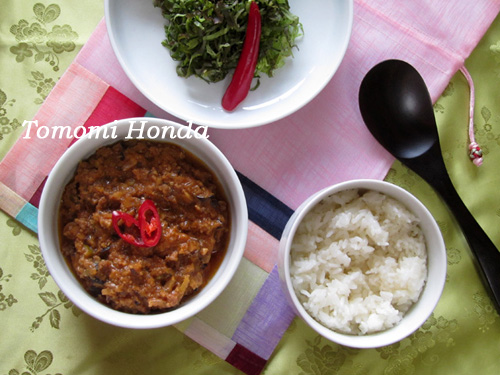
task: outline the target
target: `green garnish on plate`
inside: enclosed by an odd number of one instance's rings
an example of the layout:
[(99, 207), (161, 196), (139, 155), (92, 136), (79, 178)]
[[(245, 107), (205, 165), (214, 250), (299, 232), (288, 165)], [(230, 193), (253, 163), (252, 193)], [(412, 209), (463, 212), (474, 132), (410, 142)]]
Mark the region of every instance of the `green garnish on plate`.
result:
[[(176, 69), (179, 76), (184, 77), (196, 76), (208, 82), (217, 82), (225, 78), (237, 65), (244, 41), (250, 1), (226, 0), (153, 0), (154, 6), (161, 8), (162, 13), (167, 22), (165, 26), (166, 39), (162, 43), (168, 48), (173, 59), (179, 62)], [(293, 49), (296, 45), (295, 40), (302, 35), (303, 29), (298, 17), (290, 12), (288, 0), (258, 0), (262, 21), (262, 28), (259, 57), (255, 73), (256, 78), (262, 73), (272, 77), (276, 69), (283, 66), (287, 58), (293, 55)]]

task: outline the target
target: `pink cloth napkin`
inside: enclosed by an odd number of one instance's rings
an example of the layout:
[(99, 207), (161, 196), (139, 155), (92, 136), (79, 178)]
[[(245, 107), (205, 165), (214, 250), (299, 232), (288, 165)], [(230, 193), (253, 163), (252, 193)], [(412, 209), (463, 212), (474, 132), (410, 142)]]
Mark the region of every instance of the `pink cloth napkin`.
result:
[[(296, 208), (307, 196), (328, 185), (352, 178), (384, 178), (393, 161), (392, 157), (376, 143), (366, 129), (359, 113), (357, 98), (359, 85), (366, 72), (376, 63), (389, 58), (403, 59), (414, 65), (426, 81), (433, 100), (437, 99), (446, 87), (450, 79), (460, 68), (500, 10), (500, 2), (492, 0), (440, 2), (429, 0), (399, 3), (381, 0), (355, 0), (354, 5), (354, 22), (351, 40), (344, 60), (331, 82), (312, 102), (294, 114), (271, 125), (245, 130), (211, 130), (210, 138), (226, 154), (237, 170), (250, 177), (291, 207)], [(107, 36), (93, 39), (91, 48), (87, 48), (77, 59), (79, 63), (157, 116), (174, 119), (144, 98), (125, 76), (113, 54)], [(102, 24), (96, 32), (105, 33)]]
[[(500, 10), (500, 2), (487, 0), (443, 2), (424, 0), (416, 2), (401, 2), (382, 0), (355, 0), (353, 33), (345, 58), (333, 79), (313, 101), (299, 111), (273, 124), (246, 130), (210, 130), (210, 138), (226, 155), (237, 171), (250, 180), (246, 186), (258, 200), (249, 204), (256, 214), (250, 226), (245, 259), (266, 275), (257, 294), (251, 297), (235, 329), (223, 328), (207, 314), (177, 328), (248, 374), (257, 374), (262, 370), (292, 317), (281, 302), (275, 266), (276, 261), (279, 227), (269, 230), (274, 221), (282, 223), (287, 214), (311, 194), (328, 185), (353, 178), (384, 178), (393, 161), (392, 157), (373, 139), (365, 127), (359, 113), (357, 97), (360, 83), (367, 71), (378, 62), (391, 58), (406, 60), (415, 66), (425, 79), (432, 97), (435, 101), (476, 45)], [(141, 115), (147, 110), (156, 116), (176, 120), (148, 101), (133, 85), (122, 70), (112, 50), (103, 20), (99, 25), (72, 65), (65, 73), (35, 117), (43, 125), (94, 125), (133, 115)], [(45, 178), (57, 160), (71, 142), (62, 140), (54, 142), (21, 137), (0, 164), (0, 207), (23, 223), (36, 220), (36, 201)], [(259, 222), (258, 212), (267, 212), (268, 201), (272, 201), (276, 216), (267, 217), (267, 224)], [(267, 317), (266, 326), (259, 325), (263, 317)], [(242, 291), (246, 284), (240, 280)]]
[(351, 40), (345, 57), (338, 71), (327, 86), (312, 102), (296, 113), (271, 125), (249, 130), (225, 131), (216, 130), (211, 133), (211, 139), (228, 155), (234, 166), (294, 209), (312, 193), (326, 186), (349, 179), (362, 178), (384, 178), (393, 161), (392, 157), (376, 143), (365, 127), (358, 109), (358, 90), (362, 79), (369, 69), (382, 60), (394, 58), (405, 60), (415, 66), (424, 78), (434, 102), (440, 96), (452, 76), (457, 72), (500, 10), (500, 1), (481, 0), (473, 3), (467, 1), (437, 1), (427, 0), (398, 2), (383, 0), (355, 0), (354, 23)]

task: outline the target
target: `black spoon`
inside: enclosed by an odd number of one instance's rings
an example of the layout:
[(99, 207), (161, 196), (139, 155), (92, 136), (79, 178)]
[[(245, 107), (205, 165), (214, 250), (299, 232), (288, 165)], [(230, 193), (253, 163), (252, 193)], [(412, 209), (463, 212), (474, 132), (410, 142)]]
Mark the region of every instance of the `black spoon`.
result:
[(387, 60), (373, 67), (364, 78), (359, 91), (359, 104), (363, 119), (369, 130), (382, 146), (396, 158), (419, 175), (437, 191), (454, 215), (477, 261), (478, 268), (496, 308), (500, 313), (500, 253), (496, 247), (470, 213), (456, 191), (449, 177), (442, 157), (432, 103), (428, 90), (422, 77), (410, 64), (399, 60)]

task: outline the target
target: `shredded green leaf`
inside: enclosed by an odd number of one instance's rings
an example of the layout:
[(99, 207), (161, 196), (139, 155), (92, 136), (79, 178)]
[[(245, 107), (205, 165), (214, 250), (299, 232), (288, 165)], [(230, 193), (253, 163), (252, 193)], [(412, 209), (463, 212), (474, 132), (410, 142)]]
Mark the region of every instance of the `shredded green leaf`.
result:
[[(208, 82), (216, 82), (225, 78), (237, 65), (242, 49), (245, 36), (250, 0), (153, 0), (154, 6), (161, 8), (163, 16), (167, 21), (165, 27), (166, 38), (162, 44), (169, 49), (172, 58), (179, 63), (176, 68), (178, 76), (184, 77), (197, 76)], [(283, 66), (287, 58), (293, 55), (293, 48), (297, 46), (295, 40), (303, 34), (303, 29), (298, 17), (290, 12), (288, 0), (256, 0), (260, 8), (262, 27), (259, 57), (255, 73), (256, 78), (262, 73), (272, 77), (275, 70)]]

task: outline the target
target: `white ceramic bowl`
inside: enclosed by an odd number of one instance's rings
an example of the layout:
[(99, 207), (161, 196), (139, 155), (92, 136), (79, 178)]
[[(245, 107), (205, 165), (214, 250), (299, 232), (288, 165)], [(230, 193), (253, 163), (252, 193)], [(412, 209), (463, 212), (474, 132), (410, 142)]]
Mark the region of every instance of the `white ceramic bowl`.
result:
[(169, 52), (161, 43), (165, 38), (164, 26), (166, 22), (159, 8), (154, 8), (152, 0), (104, 0), (106, 23), (111, 45), (122, 68), (132, 82), (144, 96), (161, 109), (185, 121), (208, 126), (228, 129), (247, 128), (270, 123), (291, 114), (306, 105), (324, 88), (334, 75), (344, 57), (350, 38), (353, 22), (354, 4), (353, 0), (316, 0), (312, 3), (305, 0), (289, 0), (291, 12), (298, 16), (304, 28), (304, 37), (297, 41), (298, 49), (294, 49), (294, 57), (288, 59), (286, 65), (277, 70), (272, 78), (263, 75), (258, 89), (250, 92), (244, 102), (231, 113), (224, 111), (221, 105), (221, 100), (232, 76), (226, 77), (223, 81), (209, 84), (196, 77), (184, 78), (177, 76), (176, 69), (177, 64), (170, 56)]
[[(184, 138), (166, 139), (165, 141), (180, 145), (206, 163), (217, 176), (226, 194), (229, 203), (231, 222), (230, 240), (226, 254), (217, 272), (202, 290), (195, 296), (172, 311), (148, 315), (129, 314), (115, 310), (98, 301), (84, 290), (68, 266), (60, 250), (58, 219), (58, 212), (61, 196), (65, 186), (72, 177), (79, 162), (93, 154), (99, 147), (114, 143), (126, 137), (131, 127), (131, 121), (135, 121), (133, 126), (138, 127), (141, 121), (145, 121), (145, 131), (150, 128), (154, 130), (163, 126), (170, 126), (176, 129), (187, 127), (169, 121), (151, 118), (138, 118), (118, 121), (105, 125), (110, 135), (112, 127), (116, 128), (116, 139), (106, 139), (102, 136), (97, 137), (91, 132), (73, 144), (63, 155), (56, 164), (47, 179), (40, 202), (38, 219), (39, 237), (41, 250), (48, 269), (53, 278), (63, 292), (75, 305), (88, 314), (104, 322), (122, 327), (142, 329), (172, 325), (191, 317), (206, 307), (221, 293), (231, 280), (242, 258), (246, 242), (248, 223), (247, 207), (242, 187), (234, 170), (223, 154), (210, 142), (205, 138)], [(146, 137), (146, 139), (162, 140)], [(183, 136), (188, 133), (183, 130)]]
[[(393, 184), (377, 180), (352, 180), (323, 189), (310, 197), (296, 210), (285, 227), (280, 243), (278, 264), (281, 283), (290, 304), (298, 315), (313, 329), (322, 336), (333, 342), (353, 348), (372, 348), (386, 346), (399, 341), (416, 331), (427, 319), (433, 311), (440, 298), (445, 282), (447, 263), (445, 245), (439, 228), (431, 214), (422, 203), (407, 191)], [(310, 316), (298, 299), (293, 288), (290, 275), (290, 250), (293, 239), (299, 225), (306, 214), (325, 197), (348, 189), (356, 189), (377, 191), (394, 198), (402, 203), (420, 219), (420, 225), (425, 237), (428, 255), (427, 262), (427, 280), (419, 299), (405, 315), (398, 325), (386, 330), (375, 333), (362, 335), (353, 335), (336, 332), (325, 327)]]

